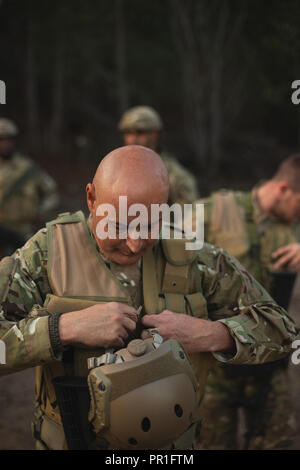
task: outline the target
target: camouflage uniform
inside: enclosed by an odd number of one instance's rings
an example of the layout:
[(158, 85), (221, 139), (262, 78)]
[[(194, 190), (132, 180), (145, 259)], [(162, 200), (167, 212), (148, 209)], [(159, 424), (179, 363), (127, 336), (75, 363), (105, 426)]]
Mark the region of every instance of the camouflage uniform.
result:
[(168, 171), (170, 189), (169, 194), (169, 198), (168, 202), (171, 206), (174, 203), (185, 204), (192, 203), (196, 200), (198, 196), (197, 185), (195, 177), (185, 168), (178, 162), (175, 157), (168, 153), (163, 151), (160, 155), (164, 162)]
[[(277, 305), (266, 292), (244, 269), (236, 260), (223, 250), (206, 244), (203, 249), (193, 254), (191, 279), (200, 307), (202, 317), (221, 322), (227, 326), (236, 343), (236, 351), (234, 355), (226, 353), (214, 353), (215, 358), (222, 363), (235, 364), (254, 364), (277, 360), (286, 356), (297, 333), (293, 322), (282, 308)], [(0, 366), (0, 375), (11, 373), (30, 367), (62, 362), (63, 355), (53, 350), (49, 328), (49, 314), (44, 304), (47, 294), (53, 293), (47, 272), (48, 253), (47, 228), (38, 232), (20, 249), (11, 257), (4, 258), (0, 264), (0, 339), (5, 342), (7, 351), (6, 364)], [(133, 306), (138, 306), (141, 301), (141, 263), (131, 266), (119, 266), (102, 257), (116, 280), (129, 291)], [(187, 304), (185, 313), (191, 314), (190, 306), (195, 294), (185, 296)], [(160, 249), (163, 240), (154, 246), (153, 251)], [(90, 233), (93, 246), (97, 247), (96, 241)], [(54, 402), (50, 404), (54, 411), (58, 403)], [(170, 298), (170, 294), (166, 294), (166, 299)]]
[(47, 174), (36, 166), (31, 160), (26, 157), (16, 153), (11, 158), (7, 160), (0, 158), (0, 224), (23, 235), (31, 234), (38, 219), (40, 218), (44, 220), (57, 207), (58, 203), (57, 187), (53, 179)]
[[(169, 176), (170, 191), (168, 204), (178, 203), (182, 204), (191, 203), (196, 200), (198, 196), (197, 183), (194, 175), (183, 166), (178, 161), (174, 156), (164, 151), (154, 150), (159, 153), (167, 168)], [(122, 132), (130, 132), (128, 131), (142, 132), (161, 131), (163, 128), (163, 124), (160, 116), (153, 108), (146, 106), (136, 106), (126, 111), (121, 118), (118, 128)]]
[[(237, 449), (237, 442), (238, 408), (242, 407), (245, 414), (246, 433), (244, 447), (250, 449), (279, 449), (291, 447), (295, 431), (295, 426), (290, 394), (288, 388), (289, 383), (285, 363), (277, 363), (248, 368), (243, 366), (236, 368), (228, 366), (215, 368), (209, 377), (203, 407), (203, 426), (201, 432), (201, 449)], [(274, 251), (280, 247), (296, 241), (296, 236), (292, 226), (266, 216), (260, 208), (257, 198), (256, 188), (250, 193), (222, 191), (200, 201), (205, 204), (205, 241), (218, 242), (232, 253), (239, 250), (239, 260), (268, 291), (272, 287), (272, 283), (270, 274), (273, 270), (271, 256)], [(243, 236), (242, 231), (238, 234), (228, 234), (220, 238), (221, 232), (212, 229), (212, 212), (218, 197), (228, 197), (233, 196), (245, 224), (247, 239), (243, 249), (237, 238)], [(223, 228), (229, 215), (223, 207)], [(217, 414), (219, 418), (218, 422), (214, 419)]]

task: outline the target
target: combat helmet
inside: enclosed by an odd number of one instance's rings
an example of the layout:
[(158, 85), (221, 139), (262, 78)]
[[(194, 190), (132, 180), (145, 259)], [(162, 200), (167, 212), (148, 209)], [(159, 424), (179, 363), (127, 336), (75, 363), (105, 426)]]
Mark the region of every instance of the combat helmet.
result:
[(119, 130), (123, 132), (135, 130), (144, 131), (158, 131), (162, 130), (163, 126), (162, 121), (160, 116), (152, 107), (144, 106), (137, 106), (127, 110), (122, 116), (118, 126)]
[[(90, 358), (88, 362), (90, 370), (88, 377), (88, 382), (91, 400), (89, 415), (89, 420), (97, 436), (109, 443), (109, 449), (160, 449), (169, 448), (179, 439), (190, 434), (190, 430), (196, 420), (197, 410), (197, 394), (198, 384), (192, 367), (187, 355), (182, 346), (177, 340), (171, 339), (164, 342), (156, 330), (151, 329), (149, 338), (132, 340), (127, 347), (114, 353), (108, 352), (97, 358)], [(189, 445), (193, 445), (191, 437)]]
[(18, 129), (15, 123), (12, 121), (6, 118), (0, 118), (0, 139), (16, 137), (18, 133)]

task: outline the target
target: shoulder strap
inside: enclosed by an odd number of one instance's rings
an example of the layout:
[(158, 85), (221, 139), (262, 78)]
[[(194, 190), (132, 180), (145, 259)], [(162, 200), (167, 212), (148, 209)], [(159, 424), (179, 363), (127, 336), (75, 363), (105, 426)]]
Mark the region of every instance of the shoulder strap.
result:
[(83, 221), (85, 221), (85, 217), (82, 211), (78, 211), (74, 213), (67, 212), (61, 213), (57, 216), (57, 218), (47, 223), (47, 229), (54, 225), (62, 224), (75, 223)]
[(156, 314), (165, 309), (181, 312), (185, 311), (184, 296), (189, 293), (190, 285), (190, 271), (193, 264), (197, 257), (198, 251), (185, 250), (185, 244), (186, 240), (171, 239), (167, 240), (161, 240), (156, 250), (148, 250), (143, 257), (143, 290), (145, 310), (147, 314)]
[(161, 312), (164, 308), (163, 300), (159, 296), (159, 291), (157, 271), (157, 267), (153, 249), (150, 249), (144, 254), (143, 259), (142, 269), (143, 273), (143, 288), (144, 306), (146, 314), (157, 314)]

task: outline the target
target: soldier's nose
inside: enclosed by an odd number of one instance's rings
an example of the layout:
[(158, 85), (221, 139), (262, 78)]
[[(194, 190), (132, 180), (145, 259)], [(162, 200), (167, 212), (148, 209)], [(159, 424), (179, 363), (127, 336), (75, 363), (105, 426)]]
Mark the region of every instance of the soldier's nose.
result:
[(137, 138), (135, 134), (127, 134), (124, 136), (125, 144), (128, 145), (133, 145), (137, 144)]
[(143, 241), (141, 238), (135, 239), (137, 240), (128, 237), (126, 243), (127, 247), (132, 251), (130, 252), (136, 253), (140, 252), (143, 247), (144, 242)]

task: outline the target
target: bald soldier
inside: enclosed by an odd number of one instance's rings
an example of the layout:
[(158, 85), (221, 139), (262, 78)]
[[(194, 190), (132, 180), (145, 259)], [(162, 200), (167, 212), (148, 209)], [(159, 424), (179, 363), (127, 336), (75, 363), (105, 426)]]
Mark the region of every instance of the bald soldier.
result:
[(160, 140), (163, 127), (163, 123), (161, 118), (157, 111), (148, 106), (137, 106), (127, 110), (123, 115), (119, 123), (119, 129), (122, 133), (125, 145), (141, 145), (147, 147), (160, 154), (168, 171), (169, 177), (169, 196), (168, 203), (172, 204), (176, 202), (182, 205), (186, 203), (192, 203), (198, 196), (197, 183), (194, 175), (183, 166), (178, 161), (174, 156), (164, 150), (160, 152)]
[[(166, 343), (171, 338), (180, 342), (190, 357), (198, 380), (202, 383), (209, 358), (231, 364), (253, 364), (277, 360), (287, 355), (297, 334), (294, 324), (285, 311), (275, 303), (267, 293), (230, 255), (210, 245), (206, 245), (199, 251), (186, 251), (184, 239), (157, 239), (135, 237), (129, 230), (124, 238), (124, 219), (109, 217), (102, 207), (119, 208), (121, 196), (127, 196), (127, 213), (129, 225), (133, 218), (129, 211), (132, 204), (142, 204), (149, 210), (152, 204), (164, 204), (168, 198), (168, 180), (167, 171), (160, 157), (151, 150), (140, 146), (126, 146), (113, 151), (101, 161), (93, 181), (86, 186), (89, 215), (87, 222), (82, 213), (62, 214), (34, 236), (12, 256), (3, 259), (0, 265), (0, 289), (1, 295), (0, 338), (6, 345), (6, 364), (0, 365), (0, 374), (7, 374), (30, 367), (37, 367), (34, 435), (39, 449), (66, 449), (66, 426), (63, 424), (53, 379), (61, 376), (70, 379), (75, 376), (85, 381), (89, 373), (86, 362), (91, 356), (109, 359), (115, 350), (126, 346), (130, 337), (137, 331), (139, 305), (143, 307), (141, 325), (145, 330), (154, 327)], [(161, 447), (168, 449), (191, 448), (199, 417), (188, 414), (187, 419), (191, 421), (183, 439), (170, 440)], [(114, 448), (106, 434), (101, 433), (97, 427), (95, 439), (86, 446), (99, 449)], [(100, 397), (96, 405), (107, 409), (97, 417), (109, 432), (113, 417)], [(106, 218), (107, 231), (115, 227), (117, 237), (99, 238), (99, 225)], [(151, 426), (149, 419), (142, 414), (140, 432), (147, 434)], [(160, 216), (148, 221), (142, 229), (150, 233), (153, 225), (162, 223)], [(125, 448), (134, 450), (139, 442), (130, 435)], [(104, 378), (90, 396), (106, 390)], [(177, 417), (185, 416), (185, 410), (175, 405)], [(127, 382), (125, 374), (119, 386), (126, 386)], [(88, 416), (94, 416), (96, 409), (92, 407)], [(79, 413), (78, 405), (71, 415)], [(138, 404), (134, 403), (133, 415)], [(116, 391), (112, 390), (112, 401)], [(181, 350), (180, 357), (185, 357)]]

